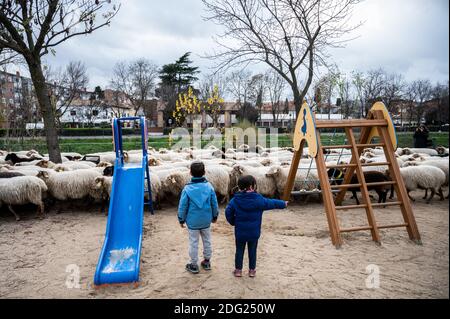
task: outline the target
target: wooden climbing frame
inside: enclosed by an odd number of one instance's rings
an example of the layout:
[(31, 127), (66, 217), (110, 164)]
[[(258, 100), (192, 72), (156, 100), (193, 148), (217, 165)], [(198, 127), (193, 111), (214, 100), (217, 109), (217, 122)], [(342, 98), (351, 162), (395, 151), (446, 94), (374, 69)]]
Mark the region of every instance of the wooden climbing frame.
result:
[[(421, 243), (420, 235), (406, 190), (394, 152), (397, 147), (397, 142), (394, 125), (388, 112), (383, 103), (377, 101), (369, 112), (367, 119), (341, 120), (324, 120), (316, 121), (315, 116), (306, 103), (302, 106), (296, 126), (294, 138), (294, 153), (287, 182), (283, 196), (283, 200), (289, 200), (292, 190), (299, 163), (305, 144), (308, 145), (309, 156), (315, 158), (316, 165), (332, 243), (339, 248), (342, 244), (341, 233), (359, 231), (370, 231), (373, 241), (381, 244), (379, 229), (406, 227), (410, 239), (417, 243)], [(365, 208), (369, 225), (349, 228), (341, 228), (336, 211)], [(374, 207), (399, 206), (405, 223), (386, 225), (378, 225), (374, 213)], [(382, 203), (371, 203), (369, 195), (368, 186), (381, 186), (384, 185), (393, 185), (397, 196), (397, 201)], [(348, 144), (342, 145), (332, 145), (322, 146), (320, 138), (320, 129), (344, 129)], [(363, 168), (369, 166), (388, 166), (391, 180), (385, 182), (367, 183), (364, 177)], [(324, 160), (324, 152), (331, 149), (347, 149), (351, 151), (352, 155), (350, 162), (346, 164), (339, 163), (327, 166)], [(382, 147), (386, 158), (386, 162), (374, 163), (361, 163), (360, 156), (366, 147)], [(359, 187), (362, 195), (362, 201), (360, 205), (351, 205), (341, 206), (348, 188)], [(344, 171), (343, 183), (339, 185), (330, 185), (327, 169), (338, 168)], [(360, 128), (360, 136), (357, 142), (354, 133), (354, 128)], [(355, 172), (358, 180), (358, 184), (349, 184)], [(339, 190), (336, 197), (332, 196), (334, 188)], [(379, 143), (372, 143), (374, 137), (379, 137)]]

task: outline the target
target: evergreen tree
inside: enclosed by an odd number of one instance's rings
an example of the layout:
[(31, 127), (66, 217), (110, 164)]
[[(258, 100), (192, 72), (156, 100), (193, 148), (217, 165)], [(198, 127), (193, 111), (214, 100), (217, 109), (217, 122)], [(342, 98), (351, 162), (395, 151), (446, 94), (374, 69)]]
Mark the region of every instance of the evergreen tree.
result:
[(166, 102), (166, 106), (164, 111), (164, 115), (166, 119), (170, 118), (175, 108), (175, 103), (179, 94), (187, 91), (188, 88), (198, 79), (195, 74), (199, 74), (198, 67), (192, 66), (192, 62), (189, 58), (191, 52), (187, 52), (173, 63), (167, 64), (162, 66), (159, 77), (161, 81), (156, 95)]

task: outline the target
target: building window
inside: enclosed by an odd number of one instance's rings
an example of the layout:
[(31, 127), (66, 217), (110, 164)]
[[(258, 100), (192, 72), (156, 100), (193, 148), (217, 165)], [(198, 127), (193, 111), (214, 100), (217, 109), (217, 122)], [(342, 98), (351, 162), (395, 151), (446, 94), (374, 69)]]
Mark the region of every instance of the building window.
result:
[(71, 116), (76, 116), (76, 111), (75, 110), (71, 110), (70, 113)]

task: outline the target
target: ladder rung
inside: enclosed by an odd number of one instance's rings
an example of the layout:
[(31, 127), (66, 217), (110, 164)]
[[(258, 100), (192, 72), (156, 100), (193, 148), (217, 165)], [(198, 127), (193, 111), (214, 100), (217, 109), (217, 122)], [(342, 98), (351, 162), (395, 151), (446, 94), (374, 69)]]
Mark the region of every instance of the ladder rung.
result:
[(365, 208), (368, 206), (365, 204), (361, 204), (359, 205), (354, 205), (340, 206), (336, 206), (335, 209), (338, 210), (355, 209), (361, 208)]
[(332, 190), (334, 188), (340, 188), (344, 189), (356, 187), (361, 187), (361, 184), (343, 184), (339, 185), (331, 185)]
[(406, 223), (402, 223), (404, 224), (398, 224), (388, 225), (376, 226), (380, 229), (393, 228), (403, 227), (407, 227), (409, 225)]
[(386, 145), (383, 143), (376, 143), (372, 144), (356, 144), (356, 147), (360, 148), (367, 147), (383, 147)]
[(379, 186), (390, 185), (394, 185), (397, 183), (394, 181), (387, 181), (385, 182), (379, 182), (367, 183), (365, 184), (369, 187), (370, 186)]
[(341, 233), (346, 232), (352, 232), (366, 230), (371, 230), (372, 228), (372, 226), (363, 226), (359, 227), (345, 228), (340, 230)]
[(327, 169), (336, 168), (342, 168), (355, 167), (358, 165), (354, 164), (337, 164), (335, 165), (330, 165), (326, 167)]
[(382, 166), (386, 166), (390, 165), (390, 162), (374, 162), (370, 163), (361, 163), (361, 166), (365, 167)]
[[(293, 191), (292, 190), (291, 195), (305, 195), (316, 194), (320, 194), (323, 192), (320, 190), (313, 190), (311, 191)], [(334, 193), (338, 193), (341, 191), (337, 190), (333, 190), (330, 192)]]
[(342, 128), (363, 127), (387, 127), (389, 122), (385, 119), (378, 120), (376, 119), (366, 120), (368, 119), (354, 119), (350, 120), (316, 120), (316, 129), (333, 128)]
[[(371, 230), (372, 228), (372, 226), (363, 226), (359, 227), (345, 228), (340, 230), (341, 233), (346, 232), (351, 232), (367, 230)], [(392, 225), (385, 225), (377, 226), (378, 229), (395, 228), (402, 227), (406, 227), (409, 225), (407, 224), (394, 224)]]
[(353, 147), (350, 145), (326, 145), (321, 147), (323, 148), (321, 149), (350, 149)]
[(377, 207), (392, 206), (400, 205), (404, 204), (400, 201), (396, 201), (396, 202), (377, 203), (372, 203), (371, 206), (373, 207)]

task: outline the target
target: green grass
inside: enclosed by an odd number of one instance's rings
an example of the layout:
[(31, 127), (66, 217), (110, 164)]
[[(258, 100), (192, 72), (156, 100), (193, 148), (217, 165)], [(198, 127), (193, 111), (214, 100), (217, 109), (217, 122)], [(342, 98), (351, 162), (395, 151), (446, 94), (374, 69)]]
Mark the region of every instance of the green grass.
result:
[[(85, 139), (82, 138), (78, 139), (60, 139), (60, 147), (63, 152), (75, 152), (84, 154), (107, 151), (113, 151), (112, 139), (108, 138), (101, 138)], [(20, 141), (12, 140), (7, 141), (3, 139), (0, 142), (0, 149), (4, 149), (12, 151), (35, 149), (42, 153), (47, 153), (47, 149), (45, 144), (45, 140), (41, 139)], [(339, 133), (335, 135), (331, 134), (322, 134), (321, 139), (323, 145), (336, 144), (345, 144), (345, 139), (344, 134)], [(441, 145), (447, 147), (449, 144), (449, 136), (447, 132), (442, 133), (431, 133), (429, 138), (433, 139), (435, 146)], [(399, 147), (413, 147), (413, 133), (398, 133), (397, 137), (398, 139)], [(123, 144), (125, 150), (138, 149), (142, 148), (140, 138), (131, 137), (129, 138), (124, 137)], [(169, 148), (169, 137), (162, 137), (155, 139), (149, 138), (149, 146), (156, 149), (163, 148)], [(287, 146), (292, 146), (292, 136), (289, 134), (283, 134), (278, 136), (278, 146), (284, 147)], [(202, 147), (210, 141), (208, 140), (202, 140)]]

